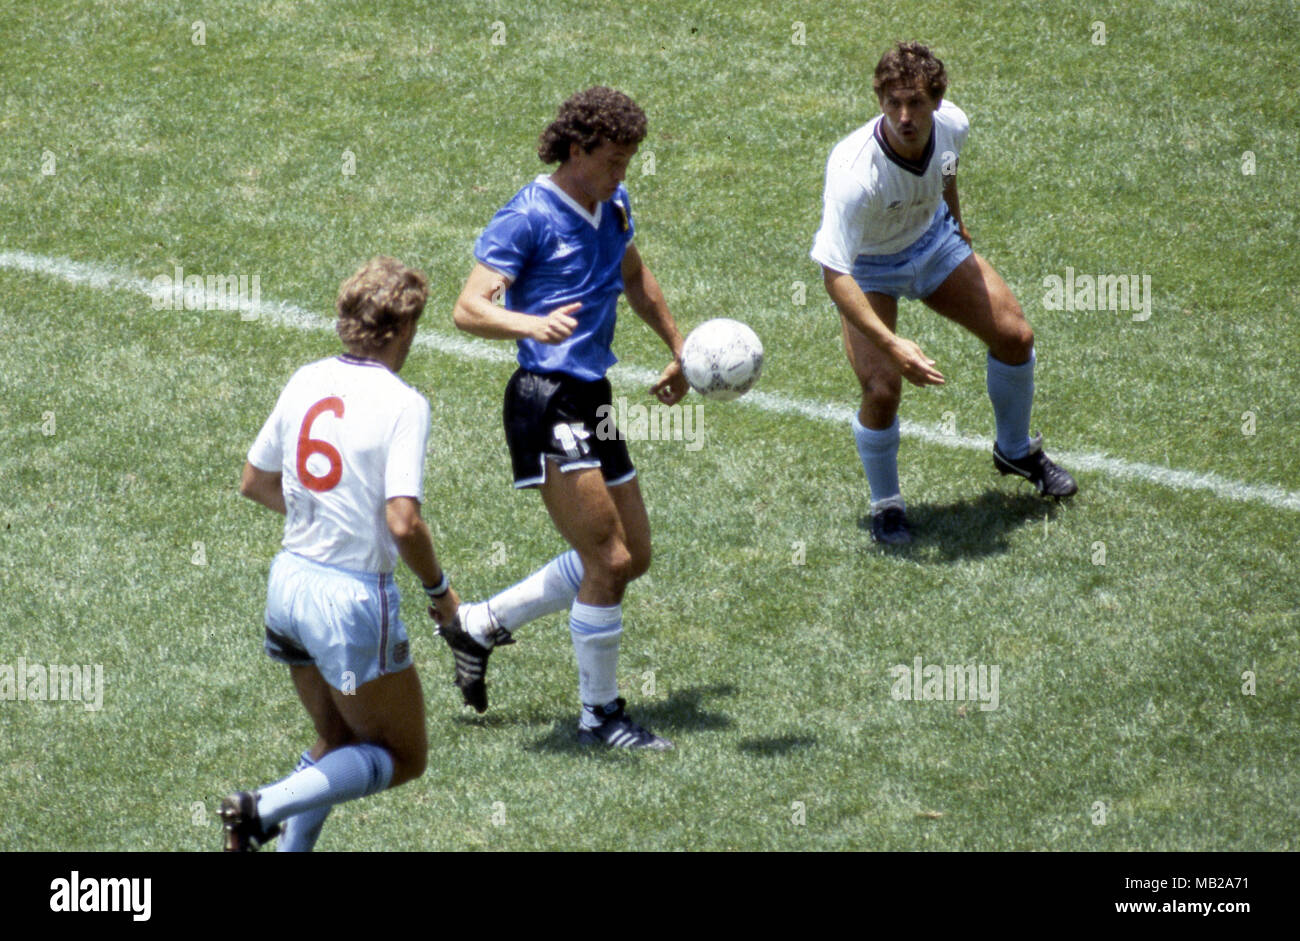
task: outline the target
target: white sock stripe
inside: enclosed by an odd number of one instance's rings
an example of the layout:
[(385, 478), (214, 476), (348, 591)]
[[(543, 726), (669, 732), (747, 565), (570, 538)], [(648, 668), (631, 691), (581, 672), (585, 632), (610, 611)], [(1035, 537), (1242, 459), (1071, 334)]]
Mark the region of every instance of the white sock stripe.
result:
[(621, 633), (622, 629), (621, 623), (610, 625), (595, 625), (579, 621), (571, 617), (570, 622), (571, 629), (575, 632), (586, 636), (609, 635)]
[[(1114, 478), (1135, 480), (1181, 491), (1208, 490), (1221, 499), (1251, 503), (1300, 512), (1300, 493), (1276, 485), (1241, 482), (1210, 472), (1199, 473), (1139, 462), (1131, 462), (1092, 452), (1055, 452), (1058, 461), (1074, 470), (1098, 472)], [(19, 251), (4, 251), (0, 253), (0, 268), (58, 277), (68, 283), (103, 291), (116, 290), (151, 297), (155, 294), (150, 281), (119, 269)], [(841, 405), (800, 399), (781, 393), (753, 390), (737, 402), (738, 407), (841, 424), (851, 419), (852, 409)], [(416, 337), (413, 345), (438, 353), (491, 362), (514, 362), (515, 354), (494, 341), (467, 340), (457, 336), (422, 330)], [(264, 301), (255, 310), (260, 319), (277, 326), (333, 333), (333, 321), (288, 302)], [(901, 421), (902, 434), (936, 446), (982, 451), (989, 450), (988, 438), (949, 434), (942, 426)], [(622, 364), (609, 371), (618, 381), (639, 384), (657, 382), (659, 372)], [(203, 305), (225, 310), (244, 309), (245, 305), (231, 304), (219, 293), (210, 299), (205, 292)]]
[(571, 619), (587, 626), (613, 626), (620, 625), (622, 621), (621, 603), (610, 606), (591, 605), (584, 603), (575, 599), (570, 606)]
[(484, 661), (480, 658), (474, 658), (462, 655), (458, 652), (455, 658), (458, 669), (465, 673), (469, 673), (475, 676), (481, 676), (483, 672), (483, 667)]

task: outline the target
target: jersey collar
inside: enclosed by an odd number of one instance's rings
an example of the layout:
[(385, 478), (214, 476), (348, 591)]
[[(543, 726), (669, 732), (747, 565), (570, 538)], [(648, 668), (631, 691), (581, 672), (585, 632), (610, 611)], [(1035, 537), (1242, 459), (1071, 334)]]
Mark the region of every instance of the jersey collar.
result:
[(387, 370), (388, 368), (385, 364), (376, 360), (358, 356), (346, 352), (338, 355), (336, 358), (345, 363), (353, 365), (377, 367)]
[(911, 160), (903, 157), (896, 152), (889, 143), (883, 129), (884, 119), (883, 115), (877, 122), (873, 132), (875, 138), (885, 156), (892, 162), (903, 169), (915, 175), (920, 176), (924, 175), (934, 152), (935, 144), (935, 130), (933, 126), (924, 151), (919, 160)]
[(552, 181), (548, 175), (541, 174), (536, 177), (535, 182), (551, 191), (566, 205), (591, 225), (594, 229), (599, 229), (603, 210), (603, 203), (598, 203), (595, 214), (590, 213), (559, 186)]

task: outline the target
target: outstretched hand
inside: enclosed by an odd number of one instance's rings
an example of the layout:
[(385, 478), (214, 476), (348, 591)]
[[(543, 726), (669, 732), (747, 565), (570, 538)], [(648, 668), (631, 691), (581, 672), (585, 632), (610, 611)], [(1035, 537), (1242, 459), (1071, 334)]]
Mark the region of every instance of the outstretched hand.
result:
[(663, 403), (670, 406), (682, 400), (689, 390), (689, 385), (682, 371), (680, 361), (674, 360), (663, 371), (658, 381), (648, 390)]
[(945, 383), (944, 376), (935, 368), (935, 361), (926, 356), (915, 342), (902, 338), (897, 338), (890, 351), (903, 377), (916, 386), (941, 385)]

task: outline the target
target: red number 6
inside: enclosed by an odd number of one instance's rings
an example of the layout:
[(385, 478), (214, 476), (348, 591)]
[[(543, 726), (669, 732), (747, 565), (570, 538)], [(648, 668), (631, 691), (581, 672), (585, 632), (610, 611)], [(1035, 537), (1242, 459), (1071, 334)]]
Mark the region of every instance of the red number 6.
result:
[[(343, 418), (344, 406), (343, 400), (335, 395), (321, 400), (310, 407), (303, 420), (298, 439), (297, 473), (304, 486), (315, 492), (323, 492), (333, 489), (339, 482), (342, 475), (342, 459), (337, 449), (324, 440), (311, 438), (309, 434), (312, 424), (322, 412), (329, 411), (339, 418)], [(307, 467), (307, 459), (314, 454), (323, 454), (329, 462), (329, 470), (323, 477), (312, 474)]]

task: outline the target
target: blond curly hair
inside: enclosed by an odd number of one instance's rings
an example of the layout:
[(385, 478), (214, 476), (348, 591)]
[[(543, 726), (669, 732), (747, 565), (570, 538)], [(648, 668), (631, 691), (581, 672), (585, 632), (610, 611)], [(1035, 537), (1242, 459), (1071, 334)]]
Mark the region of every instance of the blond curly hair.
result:
[(428, 297), (428, 280), (422, 272), (405, 266), (393, 257), (377, 256), (366, 263), (341, 285), (336, 304), (338, 315), (336, 332), (347, 348), (372, 353), (381, 350), (404, 330), (408, 324), (421, 316)]

